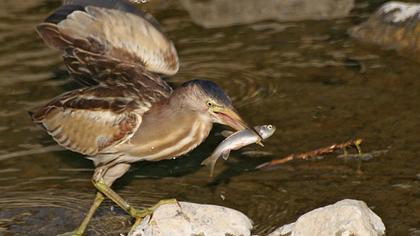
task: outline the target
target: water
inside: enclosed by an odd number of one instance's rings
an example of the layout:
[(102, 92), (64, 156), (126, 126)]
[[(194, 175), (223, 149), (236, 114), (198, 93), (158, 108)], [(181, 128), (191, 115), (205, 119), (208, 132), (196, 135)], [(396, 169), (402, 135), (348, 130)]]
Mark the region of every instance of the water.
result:
[[(254, 157), (235, 152), (228, 161), (218, 163), (214, 180), (208, 177), (208, 169), (200, 166), (200, 162), (209, 155), (221, 138), (213, 133), (204, 144), (184, 158), (156, 163), (137, 163), (115, 186), (116, 191), (137, 207), (149, 206), (164, 198), (176, 198), (183, 201), (217, 204), (241, 210), (255, 221), (255, 234), (264, 235), (278, 226), (294, 221), (298, 216), (310, 210), (346, 198), (363, 200), (384, 220), (388, 235), (416, 235), (420, 229), (420, 141), (420, 72), (418, 64), (393, 52), (358, 43), (347, 35), (348, 28), (361, 22), (384, 1), (357, 1), (348, 16), (332, 19), (285, 22), (269, 20), (206, 29), (192, 22), (189, 14), (178, 1), (149, 1), (146, 6), (159, 21), (177, 47), (181, 61), (181, 71), (169, 81), (178, 83), (195, 78), (210, 79), (220, 84), (231, 96), (240, 112), (250, 124), (273, 124), (279, 129), (266, 143), (264, 148), (253, 146), (246, 150), (269, 152), (272, 156)], [(63, 92), (78, 86), (66, 76), (59, 54), (45, 46), (35, 33), (34, 27), (59, 5), (58, 1), (36, 0), (3, 0), (0, 11), (0, 235), (53, 235), (74, 229), (80, 222), (95, 194), (90, 178), (93, 172), (93, 165), (80, 155), (60, 149), (43, 130), (32, 123), (27, 114), (28, 110)], [(365, 152), (387, 151), (362, 162), (362, 175), (356, 174), (357, 162), (336, 158), (340, 153), (328, 156), (321, 160), (297, 161), (269, 171), (253, 171), (254, 167), (265, 161), (347, 140), (356, 137), (364, 139), (362, 147)], [(114, 235), (128, 231), (131, 222), (130, 218), (107, 200), (89, 226), (88, 235)]]

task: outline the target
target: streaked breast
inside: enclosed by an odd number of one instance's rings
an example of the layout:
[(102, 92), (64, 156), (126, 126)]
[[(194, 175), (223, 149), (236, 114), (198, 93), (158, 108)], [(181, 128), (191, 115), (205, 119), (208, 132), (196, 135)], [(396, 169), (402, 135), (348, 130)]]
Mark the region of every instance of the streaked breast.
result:
[(143, 160), (152, 161), (159, 161), (159, 160), (175, 158), (187, 153), (199, 145), (209, 134), (213, 124), (204, 117), (199, 117), (192, 122), (185, 125), (179, 124), (180, 127), (183, 126), (185, 127), (173, 130), (168, 130), (167, 134), (161, 131), (161, 138), (157, 139), (149, 139), (133, 140), (131, 148), (124, 151), (125, 155), (124, 160), (126, 162), (134, 162)]

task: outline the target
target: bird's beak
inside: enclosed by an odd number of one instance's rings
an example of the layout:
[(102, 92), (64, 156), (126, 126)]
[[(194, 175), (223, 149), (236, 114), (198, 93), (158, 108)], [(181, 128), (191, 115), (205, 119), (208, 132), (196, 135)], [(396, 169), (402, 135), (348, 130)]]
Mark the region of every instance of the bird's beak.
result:
[(225, 124), (229, 126), (238, 131), (245, 129), (249, 129), (253, 131), (257, 134), (260, 139), (257, 143), (258, 144), (262, 146), (264, 145), (261, 142), (262, 138), (258, 132), (252, 127), (249, 126), (240, 116), (236, 110), (232, 107), (229, 107), (225, 108), (221, 108), (216, 110), (215, 112), (219, 117), (222, 121)]
[(237, 111), (233, 108), (222, 108), (218, 111), (216, 111), (216, 113), (222, 121), (225, 124), (231, 127), (237, 131), (239, 131), (245, 129), (250, 128), (248, 124), (240, 117)]

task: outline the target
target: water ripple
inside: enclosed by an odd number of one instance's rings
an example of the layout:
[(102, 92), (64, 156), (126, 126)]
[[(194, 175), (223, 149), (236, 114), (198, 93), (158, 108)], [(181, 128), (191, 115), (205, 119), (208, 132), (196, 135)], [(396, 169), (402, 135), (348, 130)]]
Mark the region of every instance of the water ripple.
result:
[(182, 81), (196, 78), (212, 80), (222, 86), (229, 94), (235, 103), (239, 105), (239, 106), (252, 103), (258, 103), (276, 93), (277, 89), (274, 79), (264, 71), (256, 71), (253, 65), (246, 65), (231, 61), (222, 61), (210, 55), (206, 56), (194, 57), (187, 57), (188, 61), (183, 63), (183, 68), (175, 78), (182, 78)]

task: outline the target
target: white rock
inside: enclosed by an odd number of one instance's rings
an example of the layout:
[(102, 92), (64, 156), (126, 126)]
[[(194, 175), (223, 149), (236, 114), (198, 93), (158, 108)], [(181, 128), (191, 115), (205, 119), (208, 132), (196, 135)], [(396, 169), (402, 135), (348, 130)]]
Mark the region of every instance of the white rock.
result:
[(220, 236), (224, 235), (247, 236), (251, 235), (252, 221), (242, 213), (236, 210), (220, 206), (199, 204), (184, 202), (179, 202), (179, 204), (166, 204), (159, 207), (154, 211), (151, 217), (149, 216), (143, 219), (142, 221), (130, 235), (131, 236), (187, 236), (191, 235), (210, 236)]
[(380, 8), (379, 12), (381, 12), (388, 13), (392, 11), (394, 12), (392, 16), (392, 22), (398, 22), (405, 21), (409, 18), (417, 17), (417, 19), (420, 19), (420, 4), (416, 3), (416, 4), (412, 3), (396, 2), (387, 2)]
[(272, 232), (269, 236), (280, 236), (284, 235), (299, 236), (305, 236), (309, 235), (314, 236), (326, 236), (330, 235), (335, 236), (348, 236), (352, 235), (359, 236), (370, 236), (385, 235), (385, 227), (381, 219), (362, 201), (347, 199), (345, 199), (334, 204), (315, 209), (303, 215), (294, 223), (285, 225)]

